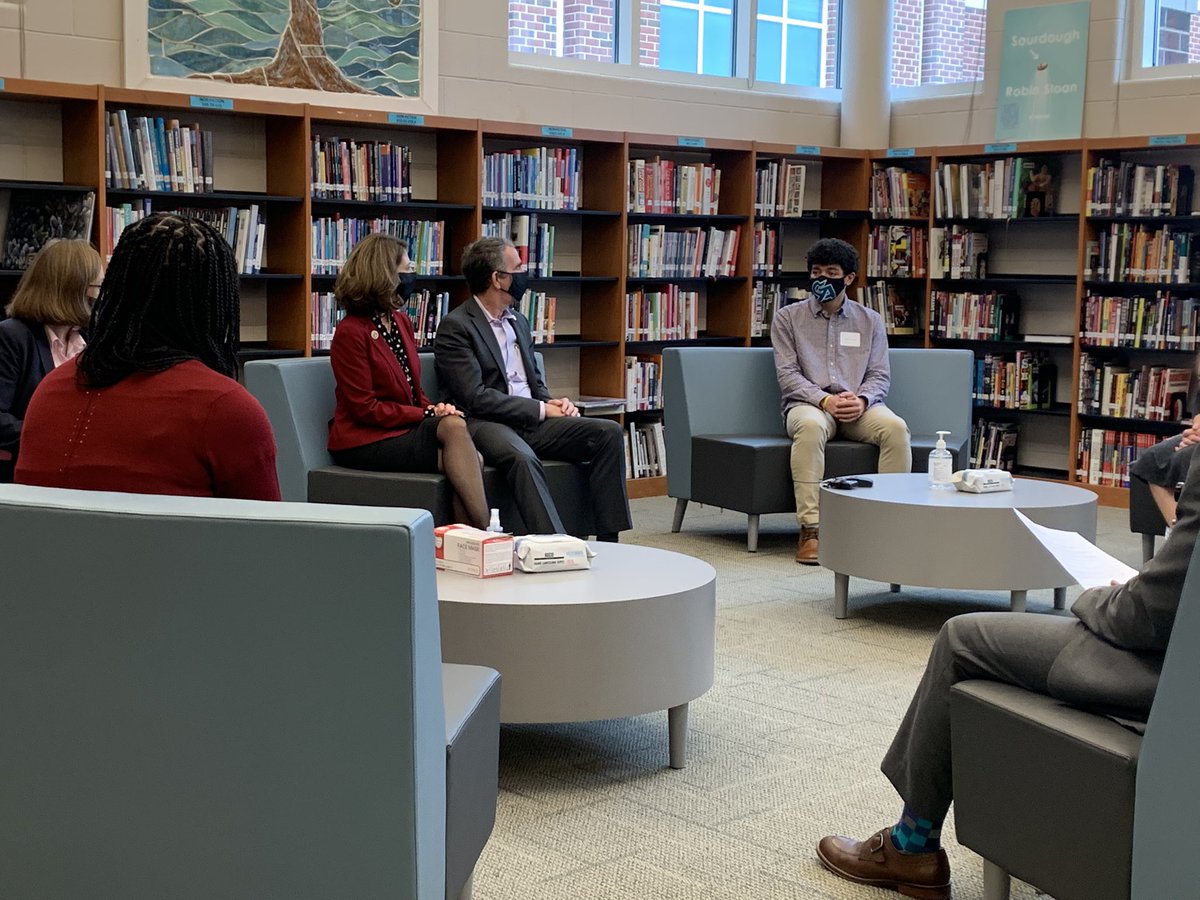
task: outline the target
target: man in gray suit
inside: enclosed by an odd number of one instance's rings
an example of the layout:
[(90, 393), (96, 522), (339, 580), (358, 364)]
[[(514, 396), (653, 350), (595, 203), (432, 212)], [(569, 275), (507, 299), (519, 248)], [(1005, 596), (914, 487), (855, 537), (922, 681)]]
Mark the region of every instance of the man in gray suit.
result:
[(535, 364), (529, 321), (514, 309), (527, 289), (528, 277), (517, 250), (508, 240), (487, 236), (465, 247), (462, 259), (463, 274), (474, 296), (443, 318), (435, 339), (435, 366), (445, 397), (466, 413), (473, 441), (486, 462), (499, 468), (508, 482), (526, 528), (533, 533), (561, 533), (566, 529), (547, 487), (542, 458), (586, 464), (598, 540), (617, 541), (619, 532), (632, 527), (626, 491), (622, 428), (612, 420), (583, 417), (569, 398), (552, 398)]
[(952, 800), (949, 698), (952, 685), (965, 679), (989, 679), (1011, 684), (1078, 706), (1136, 722), (1145, 722), (1152, 703), (1200, 523), (1200, 464), (1193, 460), (1179, 504), (1177, 521), (1160, 552), (1125, 584), (1086, 589), (1071, 607), (1075, 618), (1014, 613), (978, 613), (954, 617), (943, 626), (930, 655), (925, 673), (881, 767), (905, 803), (900, 821), (862, 842), (836, 836), (823, 837), (816, 850), (821, 863), (835, 874), (852, 881), (897, 890), (906, 895), (934, 900), (950, 897), (950, 874), (939, 831)]

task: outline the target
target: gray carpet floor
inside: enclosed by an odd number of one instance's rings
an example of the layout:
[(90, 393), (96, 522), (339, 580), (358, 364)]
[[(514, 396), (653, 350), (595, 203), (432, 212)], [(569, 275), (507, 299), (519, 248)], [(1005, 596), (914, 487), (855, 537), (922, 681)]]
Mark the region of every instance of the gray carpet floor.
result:
[[(895, 821), (901, 803), (877, 767), (923, 671), (930, 646), (944, 620), (958, 613), (1007, 609), (1007, 594), (909, 588), (892, 595), (884, 584), (851, 579), (849, 619), (833, 618), (832, 573), (820, 567), (799, 567), (793, 560), (797, 530), (792, 516), (764, 517), (759, 553), (746, 553), (744, 516), (692, 504), (680, 534), (669, 533), (674, 500), (655, 498), (633, 502), (635, 529), (622, 539), (706, 559), (717, 571), (716, 671), (714, 688), (691, 705), (688, 767), (668, 769), (666, 713), (621, 720), (548, 726), (504, 726), (501, 737), (500, 792), (495, 830), (475, 873), (477, 900), (530, 900), (667, 898), (749, 900), (772, 898), (883, 898), (898, 895), (845, 882), (821, 869), (813, 850), (821, 835), (835, 832), (862, 838)], [(955, 900), (983, 897), (981, 859), (955, 841), (952, 817), (943, 833), (953, 872)], [(1126, 510), (1100, 508), (1097, 543), (1135, 567), (1140, 564), (1140, 543), (1128, 530)], [(1054, 614), (1050, 590), (1029, 593), (1029, 615)], [(1014, 899), (1039, 896), (1026, 885), (1014, 884)]]

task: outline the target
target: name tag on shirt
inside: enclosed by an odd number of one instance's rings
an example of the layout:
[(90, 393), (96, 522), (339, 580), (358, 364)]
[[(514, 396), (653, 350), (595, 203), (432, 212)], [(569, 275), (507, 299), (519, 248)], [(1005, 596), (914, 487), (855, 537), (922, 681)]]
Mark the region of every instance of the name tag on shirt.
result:
[(839, 336), (841, 346), (846, 347), (861, 347), (861, 337), (859, 333), (855, 332), (842, 332)]

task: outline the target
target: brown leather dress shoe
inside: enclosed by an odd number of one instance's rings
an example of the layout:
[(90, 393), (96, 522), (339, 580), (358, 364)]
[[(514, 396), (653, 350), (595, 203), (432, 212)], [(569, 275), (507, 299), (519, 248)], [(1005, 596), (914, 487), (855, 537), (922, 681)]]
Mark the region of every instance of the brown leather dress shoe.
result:
[(818, 565), (818, 526), (802, 526), (798, 545), (795, 557), (796, 562), (805, 565)]
[(896, 890), (902, 895), (920, 900), (947, 900), (951, 897), (950, 870), (945, 852), (940, 849), (932, 853), (905, 854), (896, 849), (890, 838), (890, 828), (884, 828), (865, 841), (860, 842), (838, 836), (823, 837), (817, 848), (817, 854), (822, 864), (833, 873), (852, 882)]

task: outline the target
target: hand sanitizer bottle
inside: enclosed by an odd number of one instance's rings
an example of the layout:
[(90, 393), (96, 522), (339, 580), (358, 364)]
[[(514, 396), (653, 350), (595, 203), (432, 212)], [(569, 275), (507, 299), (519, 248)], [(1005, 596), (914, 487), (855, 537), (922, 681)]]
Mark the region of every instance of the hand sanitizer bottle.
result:
[(930, 452), (928, 459), (928, 475), (931, 486), (936, 489), (942, 489), (951, 487), (952, 477), (952, 455), (946, 447), (945, 437), (950, 431), (937, 431), (938, 438), (935, 449)]
[(499, 517), (499, 510), (493, 507), (490, 511), (490, 520), (486, 530), (488, 532), (499, 533), (503, 533)]

